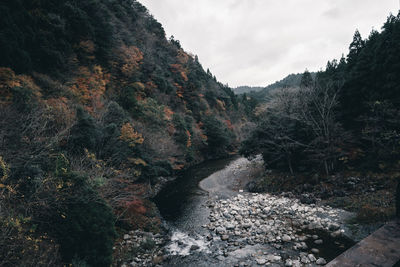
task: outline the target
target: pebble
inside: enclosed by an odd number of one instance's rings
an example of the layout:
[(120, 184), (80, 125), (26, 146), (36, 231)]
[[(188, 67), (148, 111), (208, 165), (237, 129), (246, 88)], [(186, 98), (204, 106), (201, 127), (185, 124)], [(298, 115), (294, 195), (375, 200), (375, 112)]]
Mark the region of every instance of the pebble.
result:
[(291, 239), (291, 237), (285, 234), (284, 236), (283, 234), (282, 241), (287, 242), (289, 242)]
[(289, 267), (293, 265), (293, 263), (291, 259), (287, 259), (285, 263), (286, 264), (284, 265)]
[(323, 240), (322, 239), (318, 239), (313, 242), (318, 245), (319, 245), (323, 244)]
[(311, 251), (312, 252), (315, 254), (318, 254), (320, 252), (319, 249), (315, 248), (312, 248)]
[(229, 236), (227, 235), (222, 235), (221, 238), (221, 240), (225, 241), (229, 239)]
[(316, 261), (316, 259), (314, 255), (313, 254), (309, 254), (308, 257), (308, 259), (312, 262)]
[(257, 264), (260, 265), (265, 265), (267, 261), (263, 258), (258, 258), (260, 259), (256, 259)]

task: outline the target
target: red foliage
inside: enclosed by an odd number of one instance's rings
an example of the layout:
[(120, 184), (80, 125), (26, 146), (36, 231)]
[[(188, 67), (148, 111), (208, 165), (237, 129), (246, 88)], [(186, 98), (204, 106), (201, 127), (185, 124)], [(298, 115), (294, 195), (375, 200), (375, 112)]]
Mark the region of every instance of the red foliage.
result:
[(233, 126), (230, 120), (225, 120), (225, 122), (227, 126), (228, 129), (233, 130)]

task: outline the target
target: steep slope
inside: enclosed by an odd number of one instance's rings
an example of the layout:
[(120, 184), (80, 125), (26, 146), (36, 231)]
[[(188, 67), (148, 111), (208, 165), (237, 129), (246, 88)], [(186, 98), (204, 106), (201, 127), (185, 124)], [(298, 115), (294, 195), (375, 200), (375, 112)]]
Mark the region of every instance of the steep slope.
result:
[(216, 81), (210, 72), (204, 71), (197, 57), (184, 51), (177, 40), (166, 38), (162, 27), (139, 2), (134, 0), (42, 1), (17, 0), (0, 2), (0, 217), (3, 230), (0, 243), (0, 266), (44, 264), (53, 265), (83, 261), (94, 266), (108, 266), (111, 261), (111, 250), (115, 234), (115, 226), (126, 229), (139, 228), (156, 231), (159, 225), (156, 209), (149, 199), (161, 177), (172, 176), (179, 170), (208, 158), (222, 157), (234, 151), (238, 143), (249, 128), (243, 105), (229, 88)]

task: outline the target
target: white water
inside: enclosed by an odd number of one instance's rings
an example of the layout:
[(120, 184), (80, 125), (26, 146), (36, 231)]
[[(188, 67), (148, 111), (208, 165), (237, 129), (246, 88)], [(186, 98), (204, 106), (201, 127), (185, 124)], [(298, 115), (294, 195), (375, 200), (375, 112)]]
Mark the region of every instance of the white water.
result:
[(189, 235), (178, 230), (174, 231), (171, 237), (171, 241), (167, 248), (167, 249), (171, 255), (176, 255), (185, 256), (190, 255), (192, 245), (193, 246), (197, 246), (200, 247), (194, 251), (198, 251), (196, 252), (210, 253), (209, 248), (208, 249), (209, 242), (205, 241), (204, 237), (201, 236), (191, 237)]

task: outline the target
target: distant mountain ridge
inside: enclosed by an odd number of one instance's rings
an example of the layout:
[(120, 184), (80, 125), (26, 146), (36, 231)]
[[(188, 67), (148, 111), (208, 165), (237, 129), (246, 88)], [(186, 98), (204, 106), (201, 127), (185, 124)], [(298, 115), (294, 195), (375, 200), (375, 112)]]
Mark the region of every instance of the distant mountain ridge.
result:
[[(234, 93), (238, 95), (243, 94), (254, 94), (259, 96), (263, 96), (267, 94), (270, 90), (279, 88), (296, 87), (300, 86), (301, 80), (303, 73), (298, 73), (296, 74), (290, 74), (281, 80), (275, 82), (265, 87), (258, 86), (252, 87), (254, 86), (240, 86), (233, 89)], [(314, 80), (316, 76), (316, 72), (310, 72)]]
[[(303, 73), (299, 73), (297, 74), (290, 74), (281, 80), (269, 85), (264, 88), (264, 90), (268, 91), (273, 89), (280, 88), (296, 87), (300, 86), (301, 80)], [(313, 79), (316, 77), (316, 73), (315, 72), (311, 72)]]
[(238, 95), (246, 93), (254, 92), (258, 92), (264, 89), (266, 87), (256, 86), (239, 86), (233, 89), (234, 93)]

